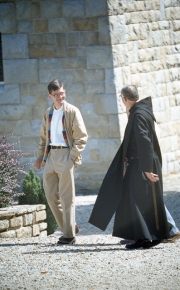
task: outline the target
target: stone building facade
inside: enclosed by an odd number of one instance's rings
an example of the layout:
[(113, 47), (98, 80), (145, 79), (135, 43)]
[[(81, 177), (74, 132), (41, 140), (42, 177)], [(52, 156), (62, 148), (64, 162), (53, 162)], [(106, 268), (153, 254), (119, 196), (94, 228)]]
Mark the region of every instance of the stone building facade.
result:
[(42, 117), (45, 110), (50, 104), (47, 97), (47, 85), (51, 80), (58, 78), (65, 84), (67, 91), (67, 101), (77, 106), (81, 110), (87, 129), (89, 137), (87, 146), (83, 153), (83, 164), (76, 170), (76, 181), (77, 191), (98, 190), (106, 171), (122, 140), (127, 120), (124, 108), (118, 95), (122, 86), (129, 83), (137, 85), (140, 93), (141, 98), (152, 96), (153, 106), (159, 129), (160, 144), (163, 155), (163, 174), (175, 173), (180, 171), (180, 0), (154, 0), (148, 1), (122, 0), (53, 0), (49, 1), (35, 0), (31, 1), (25, 0), (7, 0), (0, 3), (0, 29), (2, 45), (3, 73), (4, 72), (3, 80), (0, 84), (0, 135), (14, 133), (13, 140), (20, 141), (19, 148), (23, 151), (27, 151), (31, 154), (24, 162), (34, 162), (39, 140), (38, 136)]

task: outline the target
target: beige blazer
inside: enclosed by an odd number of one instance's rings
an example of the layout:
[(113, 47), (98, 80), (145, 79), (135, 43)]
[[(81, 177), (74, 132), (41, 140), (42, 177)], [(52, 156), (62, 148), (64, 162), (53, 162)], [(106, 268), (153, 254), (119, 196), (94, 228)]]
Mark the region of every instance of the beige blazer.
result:
[[(75, 167), (82, 163), (82, 158), (81, 153), (84, 149), (86, 145), (88, 137), (85, 125), (81, 114), (78, 108), (64, 101), (64, 107), (63, 109), (65, 113), (65, 127), (68, 141), (70, 148), (70, 158), (72, 158), (75, 162)], [(40, 139), (39, 146), (37, 154), (38, 157), (42, 159), (42, 166), (44, 166), (45, 165), (44, 158), (48, 143), (48, 121), (49, 111), (53, 109), (54, 109), (54, 105), (53, 105), (47, 109), (44, 115), (41, 126), (40, 131)]]

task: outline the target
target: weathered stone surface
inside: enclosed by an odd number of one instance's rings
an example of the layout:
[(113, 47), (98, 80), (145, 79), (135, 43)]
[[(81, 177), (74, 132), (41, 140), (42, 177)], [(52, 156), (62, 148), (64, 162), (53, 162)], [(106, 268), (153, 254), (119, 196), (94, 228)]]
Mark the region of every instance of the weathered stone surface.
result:
[(63, 16), (62, 11), (62, 1), (56, 0), (51, 0), (50, 4), (49, 1), (40, 1), (40, 14), (41, 18), (59, 18)]
[(99, 1), (93, 0), (87, 0), (86, 3), (85, 9), (86, 13), (87, 18), (88, 17), (99, 16), (106, 15), (107, 13), (107, 5), (106, 1), (102, 0), (97, 0)]
[(43, 44), (41, 45), (30, 45), (29, 49), (30, 51), (30, 57), (33, 58), (48, 58), (53, 57), (57, 55), (56, 51), (57, 51), (55, 43), (54, 45), (47, 44)]
[(19, 22), (18, 20), (17, 28), (17, 32), (20, 33), (28, 33), (28, 34), (33, 32), (33, 20), (20, 20)]
[(56, 33), (63, 32), (63, 33), (71, 31), (71, 26), (70, 19), (68, 18), (55, 18), (53, 19), (49, 19), (49, 32), (54, 33)]
[(45, 222), (41, 223), (38, 224), (40, 232), (41, 231), (45, 231), (43, 230), (47, 229), (47, 223)]
[(34, 31), (35, 33), (39, 33), (48, 32), (48, 20), (46, 19), (37, 19), (39, 20), (34, 20), (33, 25), (34, 23)]
[(0, 20), (1, 18), (0, 25), (0, 29), (1, 33), (5, 34), (8, 33), (16, 33), (16, 15), (15, 4), (13, 3), (0, 3)]
[(99, 39), (99, 45), (103, 46), (106, 45), (110, 45), (111, 43), (110, 31), (109, 22), (109, 17), (105, 16), (103, 17), (99, 17), (98, 20), (98, 32), (99, 36), (98, 41)]
[(95, 104), (95, 112), (98, 114), (117, 114), (118, 112), (116, 96), (115, 94), (101, 94), (96, 96), (94, 104)]
[(4, 34), (6, 35), (2, 35), (2, 47), (3, 59), (23, 59), (28, 57), (28, 38), (26, 34), (17, 34), (13, 35), (9, 34)]
[(23, 220), (22, 216), (17, 216), (19, 217), (15, 217), (11, 219), (10, 220), (10, 226), (11, 228), (20, 227), (23, 225)]
[(85, 58), (79, 57), (74, 57), (69, 58), (63, 58), (62, 61), (62, 65), (63, 69), (73, 69), (86, 68), (86, 62)]
[(46, 205), (42, 204), (40, 204), (36, 206), (36, 210), (38, 211), (46, 209)]
[(40, 237), (47, 237), (47, 231), (45, 230), (40, 232)]
[(87, 105), (84, 106), (80, 106), (84, 109), (87, 109), (87, 113), (83, 115), (83, 117), (88, 133), (89, 138), (108, 138), (109, 131), (108, 126), (109, 122), (108, 121), (108, 116), (104, 115), (99, 115), (99, 116), (91, 112), (90, 109), (88, 112)]
[(105, 73), (103, 69), (96, 69), (90, 70), (84, 69), (81, 69), (73, 71), (74, 79), (75, 82), (80, 82), (91, 81), (89, 82), (98, 81), (104, 81), (105, 79)]
[(123, 14), (123, 7), (122, 3), (117, 0), (108, 0), (107, 3), (108, 15), (118, 15)]
[(83, 0), (67, 0), (63, 2), (63, 16), (66, 17), (83, 17), (84, 15), (85, 7), (84, 3), (85, 4)]
[(111, 44), (113, 45), (122, 43), (126, 43), (126, 32), (125, 17), (123, 16), (119, 15), (117, 16), (109, 16), (109, 31), (111, 40)]
[(0, 92), (0, 104), (19, 104), (20, 102), (19, 85), (4, 85), (4, 91), (2, 92)]
[(32, 236), (32, 228), (29, 226), (25, 227), (22, 227), (18, 229), (15, 231), (16, 233), (17, 238), (24, 238), (28, 237), (27, 238)]
[(0, 118), (1, 120), (5, 120), (9, 121), (26, 119), (27, 120), (32, 118), (32, 106), (28, 107), (25, 105), (6, 105), (8, 106), (4, 105), (0, 107)]
[(0, 232), (9, 228), (9, 220), (5, 219), (4, 220), (0, 220)]
[(17, 18), (18, 20), (27, 19), (39, 18), (40, 16), (40, 6), (39, 2), (17, 2), (16, 5), (16, 12)]
[(36, 224), (32, 226), (32, 236), (39, 236), (40, 232), (39, 226), (40, 225)]
[[(6, 84), (28, 83), (34, 83), (38, 82), (38, 73), (37, 60), (35, 59), (28, 59), (24, 60), (5, 60), (4, 63), (4, 78), (6, 82)], [(18, 71), (18, 75), (17, 73)]]
[(36, 214), (36, 220), (37, 222), (42, 221), (46, 219), (46, 211), (44, 210), (40, 210), (42, 211), (37, 211)]
[(0, 238), (15, 238), (16, 236), (16, 232), (13, 230), (9, 230), (11, 231), (8, 231), (0, 233)]
[(72, 27), (74, 31), (89, 31), (98, 30), (98, 18), (96, 17), (89, 17), (87, 18), (78, 18), (72, 19)]
[(33, 221), (33, 217), (31, 212), (30, 214), (27, 214), (23, 215), (23, 224), (24, 226), (31, 225)]
[(79, 45), (81, 46), (85, 46), (98, 45), (98, 34), (99, 36), (98, 32), (90, 31), (86, 32), (82, 31), (84, 32), (79, 32)]
[(67, 49), (66, 45), (67, 41), (66, 38), (67, 38), (65, 33), (58, 33), (60, 34), (56, 34), (56, 45), (57, 53), (57, 57), (66, 57), (67, 55)]
[[(67, 33), (68, 45), (69, 46), (78, 46), (79, 38), (79, 33), (77, 32), (69, 32), (71, 33)], [(66, 47), (66, 44), (65, 45)]]

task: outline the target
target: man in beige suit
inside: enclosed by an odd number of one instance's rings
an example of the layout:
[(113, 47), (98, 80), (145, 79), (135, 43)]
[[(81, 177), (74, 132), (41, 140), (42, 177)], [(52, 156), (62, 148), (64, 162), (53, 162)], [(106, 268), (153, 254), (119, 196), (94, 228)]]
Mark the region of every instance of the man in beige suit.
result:
[(74, 168), (81, 164), (81, 153), (84, 149), (88, 138), (86, 129), (79, 109), (65, 101), (66, 97), (66, 92), (63, 84), (59, 80), (54, 80), (48, 84), (48, 96), (53, 102), (52, 106), (47, 109), (44, 115), (40, 131), (40, 140), (38, 152), (38, 157), (34, 163), (34, 169), (39, 170), (41, 166), (44, 166), (43, 179), (43, 186), (48, 203), (59, 226), (64, 235), (59, 238), (58, 244), (74, 244), (76, 240), (75, 235), (80, 231), (75, 221), (75, 195), (74, 172)]

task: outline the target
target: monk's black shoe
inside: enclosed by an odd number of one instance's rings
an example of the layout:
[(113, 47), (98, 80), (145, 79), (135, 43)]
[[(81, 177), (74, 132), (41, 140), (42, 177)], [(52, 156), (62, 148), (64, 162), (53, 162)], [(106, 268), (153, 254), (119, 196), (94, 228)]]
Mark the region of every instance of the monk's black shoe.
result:
[(155, 246), (161, 243), (163, 241), (161, 240), (153, 240), (151, 241), (145, 241), (143, 247), (145, 249), (147, 249)]
[(125, 248), (131, 250), (136, 249), (143, 248), (143, 247), (145, 243), (146, 242), (142, 239), (135, 241), (134, 243), (128, 244), (125, 246)]
[(60, 240), (56, 243), (59, 245), (61, 245), (74, 244), (76, 241), (75, 237), (70, 238), (66, 238), (63, 236), (62, 236), (58, 239)]

